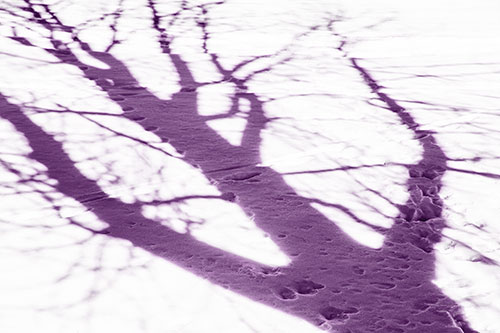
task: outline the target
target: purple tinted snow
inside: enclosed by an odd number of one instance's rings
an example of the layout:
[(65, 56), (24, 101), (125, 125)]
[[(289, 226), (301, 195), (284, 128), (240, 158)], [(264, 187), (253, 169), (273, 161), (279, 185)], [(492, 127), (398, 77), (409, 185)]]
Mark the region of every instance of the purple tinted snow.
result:
[[(48, 176), (57, 181), (56, 190), (86, 206), (91, 206), (94, 214), (109, 225), (108, 229), (94, 233), (125, 240), (130, 243), (212, 282), (229, 288), (251, 299), (277, 308), (317, 324), (319, 316), (329, 321), (341, 321), (344, 332), (378, 331), (383, 332), (473, 332), (457, 310), (458, 306), (434, 285), (434, 261), (433, 246), (440, 240), (445, 221), (441, 218), (442, 206), (439, 191), (442, 187), (441, 178), (447, 169), (448, 158), (438, 144), (433, 133), (420, 130), (420, 126), (408, 111), (381, 89), (381, 85), (358, 60), (346, 54), (352, 68), (358, 72), (371, 90), (398, 118), (401, 125), (412, 131), (423, 151), (421, 161), (408, 167), (409, 179), (407, 185), (410, 199), (399, 207), (400, 213), (392, 227), (385, 232), (385, 241), (381, 249), (366, 248), (345, 235), (342, 230), (309, 204), (295, 205), (287, 204), (302, 197), (273, 168), (250, 168), (260, 163), (261, 133), (269, 120), (264, 113), (263, 102), (247, 88), (248, 78), (235, 78), (234, 73), (243, 63), (231, 69), (224, 68), (215, 54), (211, 56), (213, 65), (226, 80), (234, 83), (251, 105), (241, 145), (237, 147), (231, 145), (206, 124), (206, 119), (199, 114), (196, 96), (199, 85), (182, 56), (170, 52), (168, 33), (159, 23), (161, 17), (157, 14), (153, 2), (149, 2), (153, 15), (152, 27), (157, 30), (161, 49), (171, 60), (180, 78), (181, 89), (168, 100), (161, 100), (139, 85), (124, 63), (110, 53), (93, 51), (89, 45), (77, 40), (81, 48), (111, 68), (105, 72), (84, 64), (68, 50), (52, 52), (61, 62), (84, 69), (87, 80), (93, 80), (125, 111), (134, 111), (130, 121), (135, 121), (146, 130), (159, 132), (177, 151), (185, 153), (184, 161), (204, 173), (222, 194), (219, 199), (237, 203), (253, 220), (257, 226), (266, 232), (293, 261), (277, 273), (268, 268), (199, 241), (189, 234), (180, 234), (140, 214), (141, 204), (130, 204), (104, 195), (97, 183), (83, 175), (68, 156), (61, 144), (32, 121), (19, 107), (0, 95), (0, 116), (25, 136), (33, 151), (28, 156), (46, 167)], [(134, 94), (115, 95), (110, 91), (117, 88), (133, 92), (139, 91), (148, 104), (134, 103)], [(203, 21), (204, 49), (209, 35), (205, 30), (209, 21)], [(57, 24), (45, 22), (45, 28), (57, 30)], [(31, 11), (37, 11), (36, 6), (28, 5)]]

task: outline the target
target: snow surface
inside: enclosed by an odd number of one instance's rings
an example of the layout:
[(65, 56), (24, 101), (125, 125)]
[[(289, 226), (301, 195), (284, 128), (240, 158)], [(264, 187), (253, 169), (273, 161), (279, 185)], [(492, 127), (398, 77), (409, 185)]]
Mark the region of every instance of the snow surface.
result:
[[(280, 174), (293, 193), (276, 193), (264, 208), (287, 204), (289, 215), (277, 208), (275, 219), (292, 224), (300, 207), (310, 206), (325, 217), (362, 249), (383, 249), (388, 231), (414, 192), (407, 190), (408, 166), (418, 164), (425, 150), (411, 129), (380, 98), (380, 92), (392, 98), (412, 116), (422, 132), (431, 133), (448, 158), (440, 192), (446, 224), (434, 249), (434, 285), (460, 306), (471, 328), (482, 333), (500, 332), (500, 240), (499, 131), (500, 43), (497, 1), (315, 1), (226, 1), (222, 4), (196, 1), (158, 1), (156, 14), (164, 16), (160, 28), (171, 37), (170, 50), (181, 57), (200, 86), (190, 89), (183, 82), (183, 74), (158, 42), (161, 31), (153, 26), (149, 1), (75, 1), (39, 3), (7, 0), (1, 11), (0, 56), (0, 93), (7, 98), (0, 110), (6, 113), (13, 106), (58, 143), (83, 177), (96, 184), (99, 191), (73, 196), (79, 189), (59, 190), (65, 176), (55, 180), (42, 156), (35, 154), (28, 132), (23, 134), (7, 114), (0, 117), (0, 295), (0, 332), (185, 332), (299, 332), (342, 331), (340, 324), (323, 311), (317, 322), (297, 310), (259, 302), (231, 285), (201, 275), (154, 252), (155, 242), (141, 246), (123, 237), (112, 237), (114, 226), (96, 212), (111, 198), (134, 211), (115, 213), (154, 221), (170, 230), (249, 261), (237, 272), (254, 277), (285, 274), (300, 254), (289, 250), (290, 242), (301, 243), (314, 225), (283, 226), (283, 235), (261, 224), (256, 206), (274, 185), (270, 169)], [(182, 92), (186, 108), (194, 104), (207, 125), (229, 144), (224, 152), (203, 143), (205, 155), (220, 154), (210, 171), (200, 153), (180, 150), (185, 140), (196, 141), (197, 125), (190, 126), (169, 112), (169, 101)], [(61, 24), (55, 24), (52, 37), (42, 21), (50, 19), (49, 7), (65, 26), (78, 26), (78, 38), (98, 54), (84, 49)], [(245, 139), (245, 128), (253, 126), (251, 114), (259, 104), (267, 121), (257, 136)], [(110, 58), (119, 60), (137, 82), (128, 91), (120, 90), (126, 83), (113, 79), (127, 76), (121, 72), (110, 72)], [(242, 182), (271, 188), (256, 192), (255, 202), (244, 202), (240, 195), (220, 190), (232, 186), (251, 198)], [(51, 38), (66, 44), (77, 60), (64, 63), (52, 50)], [(250, 147), (257, 157), (246, 161), (227, 155), (231, 147)], [(172, 121), (184, 139), (171, 143), (161, 124)], [(352, 59), (376, 79), (379, 89), (371, 89)], [(44, 14), (38, 23), (24, 5)], [(216, 64), (227, 70), (249, 60), (227, 77)], [(208, 268), (216, 259), (198, 254)], [(270, 272), (255, 272), (258, 265), (274, 267)], [(327, 292), (315, 286), (308, 297)], [(303, 272), (302, 278), (314, 280), (315, 272)], [(381, 326), (380, 332), (389, 332), (389, 326)], [(287, 244), (277, 242), (288, 235)]]

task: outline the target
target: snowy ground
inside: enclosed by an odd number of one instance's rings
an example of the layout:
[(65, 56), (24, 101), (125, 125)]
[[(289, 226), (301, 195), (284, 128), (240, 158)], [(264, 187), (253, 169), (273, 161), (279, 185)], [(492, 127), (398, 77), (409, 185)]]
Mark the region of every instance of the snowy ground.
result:
[[(500, 82), (498, 1), (431, 1), (229, 1), (25, 1), (6, 0), (0, 11), (0, 258), (0, 332), (145, 332), (149, 333), (234, 332), (414, 332), (500, 332), (500, 226), (498, 222), (500, 190)], [(420, 308), (406, 309), (416, 296), (426, 292), (441, 296)], [(405, 268), (394, 269), (385, 253), (412, 257)], [(446, 315), (442, 325), (423, 317), (428, 311)], [(441, 224), (429, 235), (420, 226)], [(400, 236), (399, 223), (411, 227)], [(391, 317), (396, 310), (409, 318)], [(459, 323), (459, 308), (467, 325)]]

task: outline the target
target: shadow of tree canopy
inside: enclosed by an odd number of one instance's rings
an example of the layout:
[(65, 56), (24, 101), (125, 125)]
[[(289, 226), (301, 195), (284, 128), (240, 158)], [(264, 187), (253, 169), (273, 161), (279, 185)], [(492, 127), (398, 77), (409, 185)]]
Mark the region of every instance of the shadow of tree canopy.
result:
[[(204, 175), (218, 191), (212, 193), (179, 195), (166, 200), (147, 199), (126, 201), (106, 194), (100, 182), (86, 175), (65, 150), (62, 138), (43, 129), (23, 107), (12, 102), (4, 94), (0, 98), (0, 116), (25, 137), (32, 151), (25, 156), (45, 167), (47, 177), (55, 181), (51, 186), (56, 191), (75, 200), (98, 217), (107, 226), (100, 228), (89, 227), (74, 220), (72, 224), (96, 235), (125, 240), (133, 245), (236, 293), (303, 319), (332, 332), (475, 332), (463, 318), (459, 306), (434, 285), (434, 247), (441, 239), (446, 222), (442, 215), (441, 180), (447, 170), (449, 159), (439, 145), (432, 131), (425, 130), (400, 103), (384, 92), (377, 80), (363, 65), (362, 60), (351, 57), (344, 47), (350, 40), (336, 32), (334, 20), (305, 29), (301, 36), (322, 29), (341, 40), (334, 48), (347, 60), (351, 69), (357, 72), (385, 110), (394, 114), (400, 126), (409, 130), (422, 150), (420, 161), (398, 165), (407, 170), (408, 176), (405, 186), (409, 199), (401, 205), (366, 185), (361, 185), (399, 210), (388, 228), (371, 224), (348, 206), (302, 195), (285, 181), (285, 175), (262, 163), (261, 150), (263, 130), (277, 119), (266, 116), (263, 99), (249, 88), (249, 81), (258, 75), (288, 61), (291, 56), (266, 55), (244, 60), (228, 70), (209, 48), (210, 9), (225, 2), (191, 5), (184, 0), (176, 12), (162, 17), (154, 0), (149, 0), (147, 6), (151, 13), (150, 24), (156, 33), (158, 45), (174, 66), (181, 88), (168, 99), (162, 99), (140, 85), (127, 66), (109, 51), (120, 42), (114, 33), (111, 44), (104, 51), (96, 51), (77, 34), (80, 28), (63, 23), (51, 6), (26, 1), (10, 13), (34, 24), (46, 34), (47, 46), (34, 45), (27, 37), (15, 34), (11, 38), (24, 46), (45, 50), (63, 64), (81, 69), (85, 78), (95, 83), (124, 113), (110, 116), (125, 119), (162, 140), (154, 146), (145, 140), (105, 127), (114, 136), (123, 137), (185, 163)], [(144, 213), (144, 207), (159, 208), (198, 199), (236, 204), (292, 260), (288, 265), (278, 268), (242, 257), (201, 241), (191, 234), (191, 227), (205, 223), (184, 218), (186, 228), (181, 232)], [(197, 93), (206, 84), (196, 79), (183, 55), (172, 51), (173, 36), (169, 31), (181, 14), (189, 11), (203, 35), (202, 48), (220, 78), (219, 83), (230, 82), (236, 92), (230, 96), (230, 107), (227, 113), (209, 116), (200, 114)], [(318, 209), (318, 205), (336, 209), (360, 224), (384, 236), (383, 245), (377, 249), (364, 246), (355, 241)], [(229, 118), (239, 114), (246, 120), (239, 145), (231, 144), (207, 123), (212, 120)], [(101, 127), (105, 125), (96, 121), (92, 112), (67, 109), (53, 110), (38, 108), (36, 112), (75, 113)], [(263, 58), (277, 58), (273, 64), (252, 70), (244, 78), (235, 74)], [(82, 62), (68, 43), (73, 43), (103, 66), (94, 66)], [(120, 21), (121, 8), (104, 16), (112, 18), (110, 28), (115, 34)], [(337, 170), (381, 167), (377, 165), (345, 166)], [(67, 41), (57, 38), (60, 31), (70, 34), (73, 40)], [(333, 172), (333, 169), (307, 170), (302, 174)], [(166, 151), (159, 143), (167, 143), (174, 150)], [(249, 110), (241, 111), (242, 99)]]

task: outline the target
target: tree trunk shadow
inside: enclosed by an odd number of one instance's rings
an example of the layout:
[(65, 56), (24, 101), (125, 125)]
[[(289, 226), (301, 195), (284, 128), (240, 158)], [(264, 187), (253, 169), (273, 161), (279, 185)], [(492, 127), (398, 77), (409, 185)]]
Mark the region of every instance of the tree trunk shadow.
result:
[[(253, 262), (204, 243), (187, 234), (180, 234), (141, 214), (141, 203), (128, 204), (112, 198), (90, 201), (81, 198), (81, 194), (101, 192), (101, 187), (81, 173), (64, 151), (62, 144), (46, 133), (26, 116), (19, 107), (8, 102), (4, 96), (0, 96), (0, 115), (26, 137), (33, 151), (29, 157), (47, 167), (49, 177), (58, 181), (55, 189), (92, 210), (94, 214), (110, 226), (105, 230), (95, 232), (130, 241), (134, 245), (208, 280), (254, 300), (276, 308), (335, 332), (474, 332), (462, 318), (459, 306), (431, 282), (435, 277), (433, 245), (440, 241), (445, 221), (441, 218), (442, 204), (439, 197), (440, 180), (446, 169), (446, 157), (431, 133), (419, 130), (416, 121), (391, 98), (379, 90), (377, 83), (356, 60), (352, 58), (352, 66), (392, 112), (398, 114), (402, 126), (406, 126), (414, 132), (424, 151), (421, 161), (409, 167), (408, 192), (421, 195), (418, 203), (411, 199), (400, 207), (401, 214), (395, 220), (394, 226), (385, 232), (385, 241), (381, 249), (370, 249), (355, 242), (338, 227), (304, 200), (301, 206), (291, 206), (285, 195), (301, 198), (284, 180), (282, 175), (271, 168), (255, 166), (260, 162), (261, 131), (268, 121), (257, 95), (247, 92), (245, 96), (251, 105), (241, 146), (234, 147), (207, 125), (205, 118), (198, 113), (196, 89), (201, 85), (195, 81), (187, 63), (163, 44), (180, 77), (181, 90), (168, 101), (160, 99), (141, 88), (141, 99), (115, 97), (116, 90), (138, 89), (138, 83), (125, 65), (109, 53), (95, 52), (85, 43), (79, 42), (88, 53), (110, 67), (105, 70), (83, 64), (69, 51), (47, 50), (64, 63), (85, 68), (85, 78), (93, 80), (126, 112), (128, 118), (148, 130), (153, 129), (158, 136), (184, 154), (183, 161), (199, 168), (216, 186), (221, 193), (236, 196), (238, 204), (255, 222), (292, 260), (291, 264), (278, 270)], [(112, 79), (113, 87), (106, 84)], [(236, 82), (243, 87), (246, 82)]]

